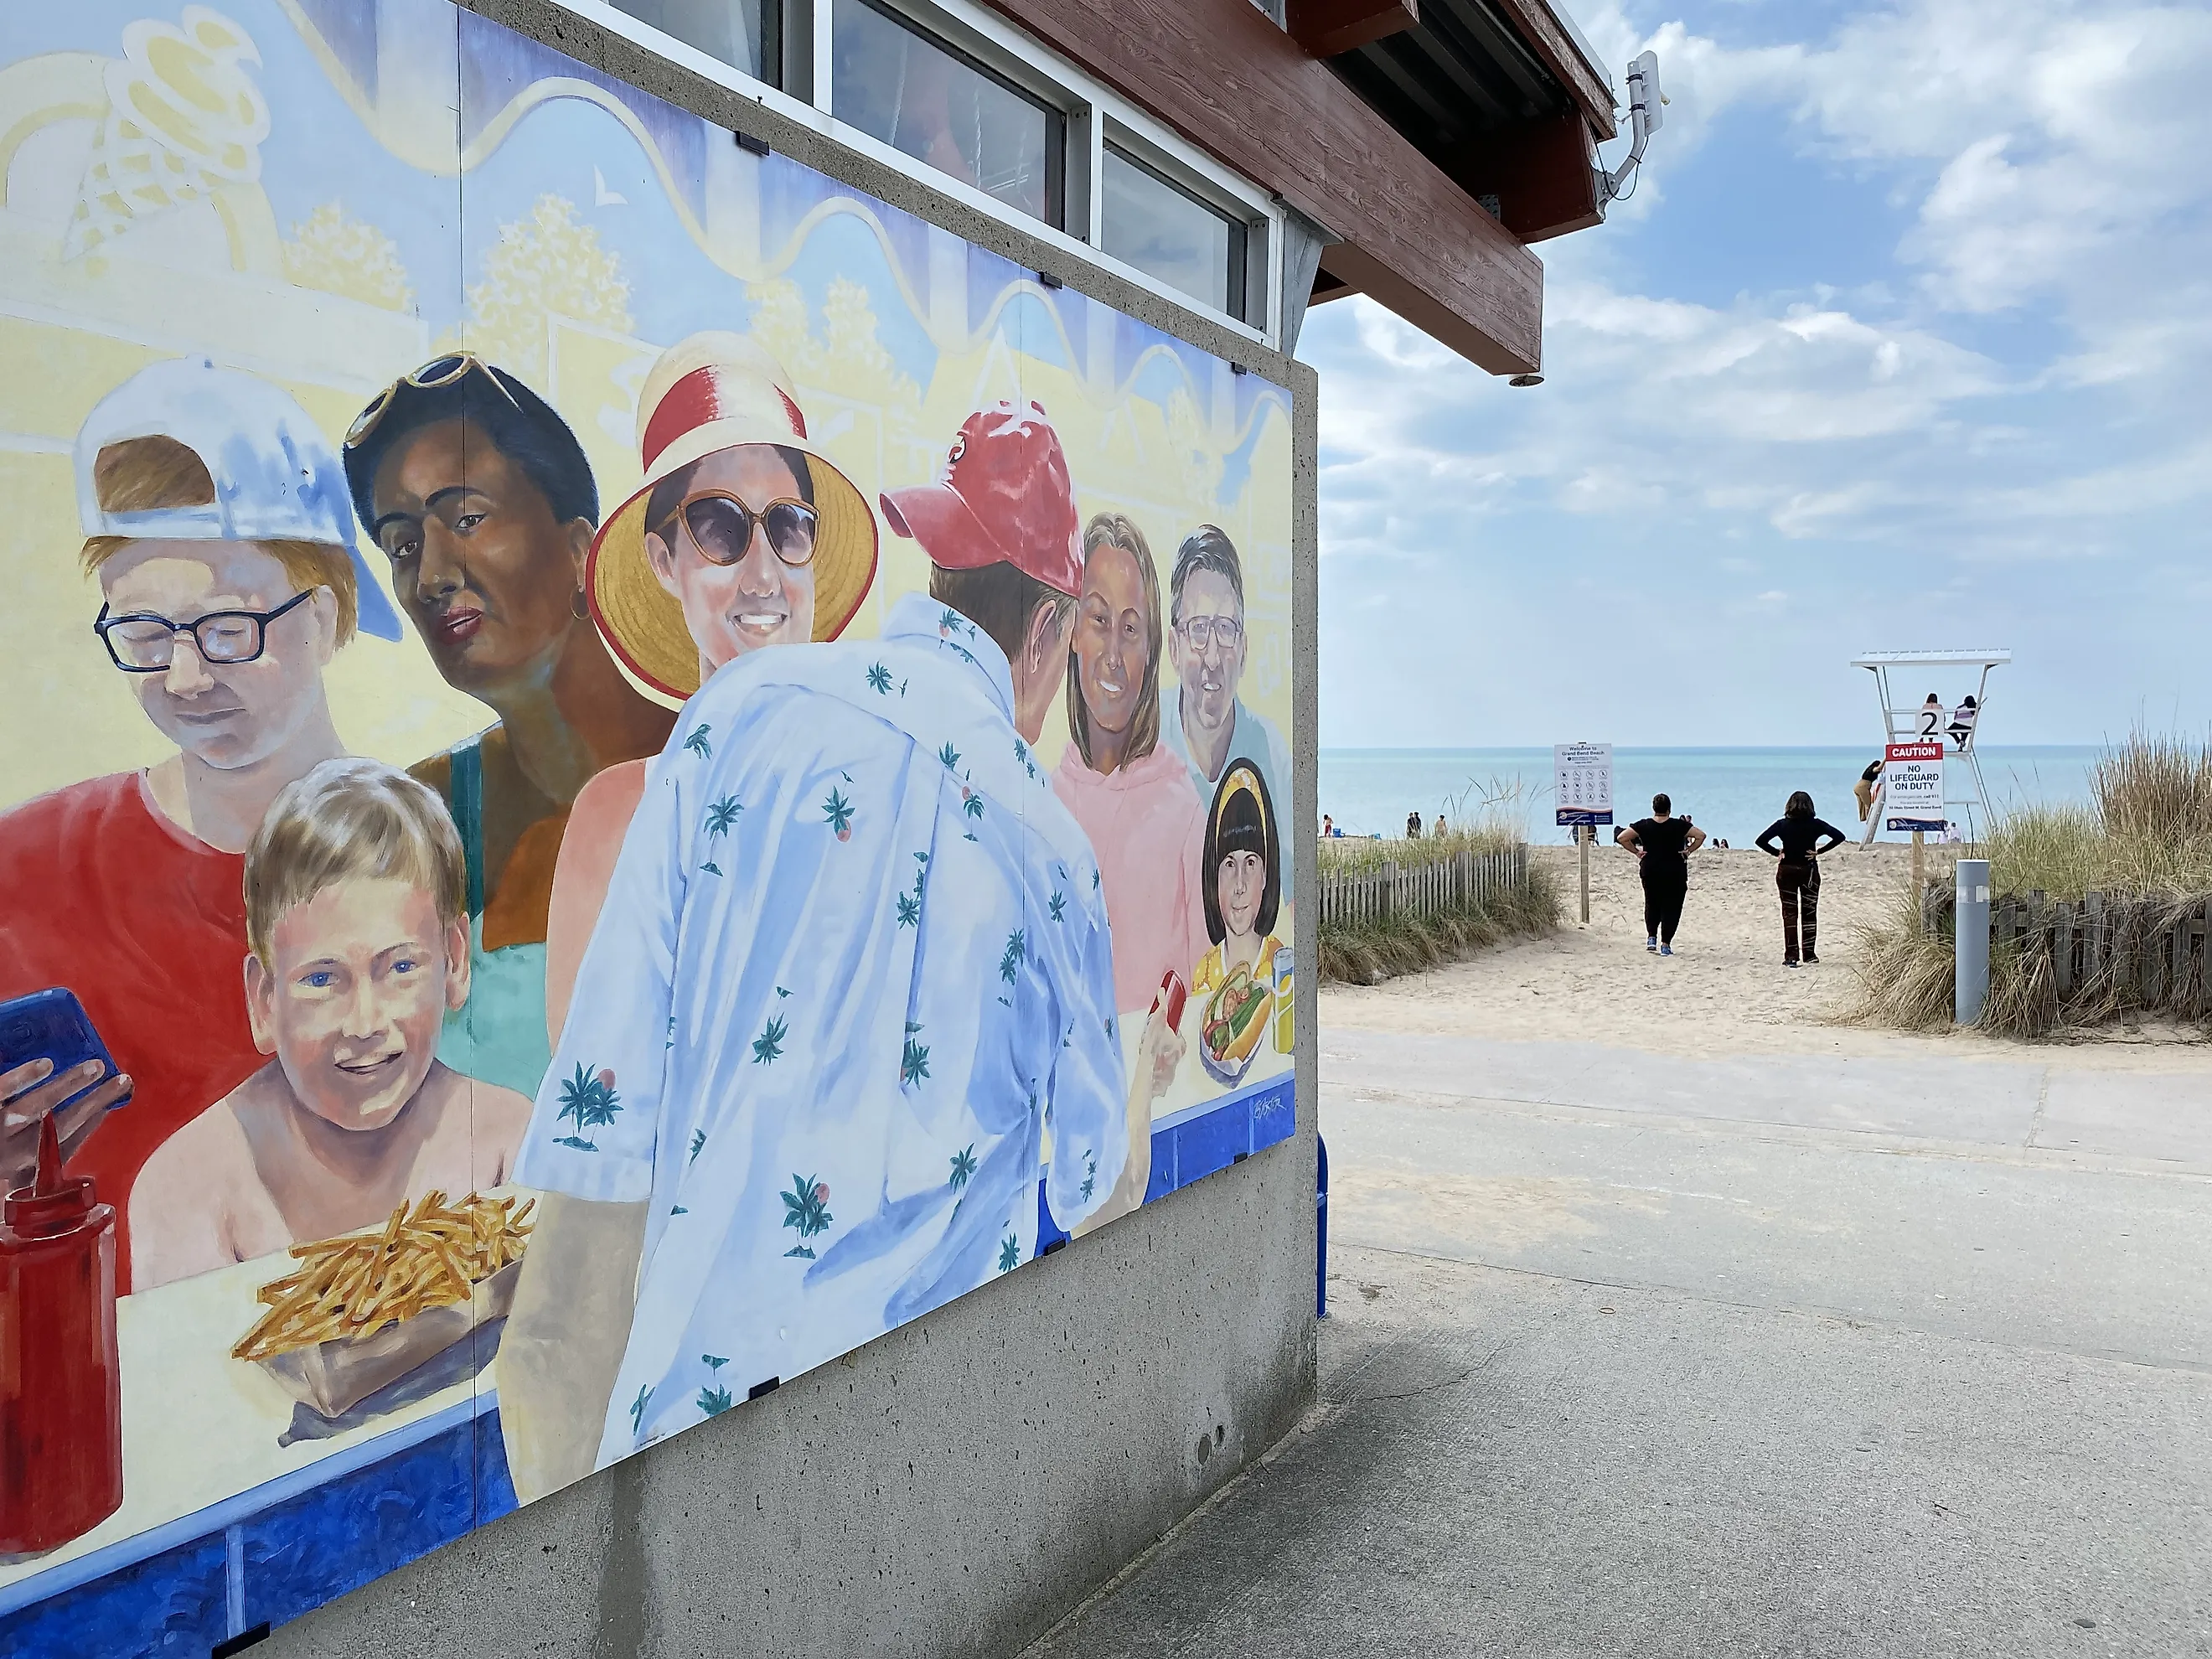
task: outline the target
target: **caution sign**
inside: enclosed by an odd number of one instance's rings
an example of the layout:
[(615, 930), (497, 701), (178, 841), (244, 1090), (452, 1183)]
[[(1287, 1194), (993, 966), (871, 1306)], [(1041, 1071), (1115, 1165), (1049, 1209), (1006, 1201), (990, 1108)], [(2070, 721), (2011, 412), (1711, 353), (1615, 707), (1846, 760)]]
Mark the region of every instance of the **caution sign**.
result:
[(1882, 785), (1886, 830), (1892, 831), (1944, 831), (1946, 825), (1943, 773), (1946, 746), (1940, 738), (1931, 742), (1892, 743), (1886, 746)]

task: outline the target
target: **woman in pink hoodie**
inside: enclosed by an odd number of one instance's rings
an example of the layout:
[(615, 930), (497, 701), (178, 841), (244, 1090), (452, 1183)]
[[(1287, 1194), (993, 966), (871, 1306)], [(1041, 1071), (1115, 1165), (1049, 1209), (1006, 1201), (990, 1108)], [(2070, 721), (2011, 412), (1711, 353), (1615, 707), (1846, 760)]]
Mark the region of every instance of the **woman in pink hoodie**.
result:
[(1208, 944), (1198, 872), (1204, 832), (1204, 809), (1189, 780), (1189, 769), (1170, 748), (1160, 745), (1162, 615), (1158, 575), (1144, 535), (1125, 515), (1101, 514), (1091, 521), (1084, 535), (1084, 574), (1068, 665), (1066, 700), (1072, 740), (1053, 776), (1054, 790), (1090, 839), (1097, 857), (1111, 937), (1118, 1012), (1146, 1011), (1170, 970), (1188, 985), (1194, 963)]

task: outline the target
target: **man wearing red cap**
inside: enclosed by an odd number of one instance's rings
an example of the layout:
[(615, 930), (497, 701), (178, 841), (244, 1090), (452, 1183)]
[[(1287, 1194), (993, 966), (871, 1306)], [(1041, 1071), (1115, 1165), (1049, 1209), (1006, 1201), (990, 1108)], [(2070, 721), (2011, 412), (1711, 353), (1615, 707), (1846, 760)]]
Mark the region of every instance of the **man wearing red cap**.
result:
[(1147, 1029), (1133, 1101), (1115, 1016), (1110, 942), (1095, 856), (1031, 752), (1062, 676), (1077, 571), (1073, 501), (1058, 441), (1038, 412), (1000, 407), (972, 417), (954, 446), (948, 481), (885, 498), (884, 517), (930, 552), (932, 592), (899, 598), (877, 641), (776, 646), (722, 665), (684, 706), (670, 749), (653, 762), (591, 940), (517, 1176), (549, 1191), (502, 1353), (502, 1422), (518, 1492), (532, 1498), (848, 1350), (1027, 1261), (1036, 1250), (1039, 1182), (1060, 1226), (1088, 1226), (1140, 1202), (1149, 1146), (1131, 1146), (1169, 1032)]

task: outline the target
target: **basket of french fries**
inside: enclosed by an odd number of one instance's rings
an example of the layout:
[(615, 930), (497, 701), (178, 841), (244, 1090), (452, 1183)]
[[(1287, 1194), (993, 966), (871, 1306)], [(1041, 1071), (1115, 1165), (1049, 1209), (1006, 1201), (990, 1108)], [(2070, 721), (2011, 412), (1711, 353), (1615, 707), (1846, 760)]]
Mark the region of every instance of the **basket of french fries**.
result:
[(234, 1358), (260, 1364), (291, 1396), (331, 1419), (452, 1347), (480, 1324), (505, 1316), (509, 1309), (535, 1202), (473, 1194), (455, 1204), (434, 1190), (412, 1205), (398, 1206), (381, 1228), (292, 1246), (296, 1270), (261, 1287), (257, 1298), (267, 1310), (233, 1350)]

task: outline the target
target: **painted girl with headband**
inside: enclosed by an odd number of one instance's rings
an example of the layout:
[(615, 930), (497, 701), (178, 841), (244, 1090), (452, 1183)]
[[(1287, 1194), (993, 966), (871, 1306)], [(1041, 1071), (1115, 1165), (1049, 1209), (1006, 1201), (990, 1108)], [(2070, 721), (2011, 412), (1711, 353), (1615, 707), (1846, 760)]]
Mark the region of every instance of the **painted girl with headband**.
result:
[(1240, 1080), (1263, 1040), (1274, 1009), (1273, 972), (1283, 943), (1273, 936), (1281, 902), (1281, 854), (1275, 816), (1264, 780), (1253, 763), (1238, 760), (1222, 776), (1209, 811), (1202, 857), (1202, 897), (1211, 946), (1199, 959), (1192, 985), (1200, 1011), (1200, 1053), (1208, 1073), (1225, 1083)]

